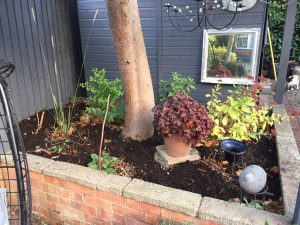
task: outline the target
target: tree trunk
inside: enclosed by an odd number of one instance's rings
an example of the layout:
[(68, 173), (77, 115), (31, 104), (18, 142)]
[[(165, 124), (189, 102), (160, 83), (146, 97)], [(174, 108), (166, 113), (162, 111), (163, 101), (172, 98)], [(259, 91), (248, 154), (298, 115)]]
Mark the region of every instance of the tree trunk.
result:
[(107, 0), (108, 13), (112, 32), (121, 75), (123, 81), (125, 93), (125, 102), (126, 106), (125, 111), (125, 121), (122, 133), (124, 136), (139, 141), (147, 139), (153, 135), (153, 124), (152, 126), (153, 116), (152, 109), (154, 105), (154, 98), (152, 82), (150, 71), (147, 58), (139, 14), (137, 0)]
[(235, 39), (234, 35), (231, 35), (229, 38), (227, 47), (227, 51), (226, 56), (225, 63), (228, 63), (230, 61), (231, 57), (232, 50)]

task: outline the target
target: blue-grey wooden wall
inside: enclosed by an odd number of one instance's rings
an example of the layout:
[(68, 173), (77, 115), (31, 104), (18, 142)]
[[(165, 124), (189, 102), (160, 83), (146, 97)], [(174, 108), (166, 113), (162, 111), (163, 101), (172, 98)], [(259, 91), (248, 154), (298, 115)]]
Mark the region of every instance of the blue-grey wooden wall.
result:
[[(158, 81), (162, 79), (169, 79), (172, 72), (178, 72), (191, 77), (195, 80), (197, 89), (192, 92), (192, 96), (201, 102), (206, 102), (205, 94), (214, 86), (210, 84), (201, 83), (202, 40), (203, 34), (203, 30), (198, 29), (193, 32), (187, 33), (179, 31), (171, 25), (168, 19), (164, 3), (169, 2), (166, 0), (138, 0), (141, 20), (146, 47), (155, 92), (157, 95)], [(99, 10), (96, 20), (93, 27), (85, 61), (85, 73), (87, 77), (91, 74), (91, 69), (95, 67), (106, 68), (108, 77), (113, 78), (119, 75), (118, 66), (113, 44), (112, 35), (110, 30), (105, 0), (77, 0), (78, 4), (80, 29), (82, 46), (82, 51), (85, 52), (87, 41), (93, 18), (97, 9)], [(264, 3), (258, 2), (255, 7), (248, 11), (243, 12), (234, 27), (237, 28), (261, 28), (261, 35), (263, 35), (263, 31), (265, 19), (265, 12), (266, 6)], [(224, 16), (224, 11), (218, 11), (214, 20), (220, 26), (231, 18), (228, 14)], [(224, 90), (230, 87), (230, 85), (226, 85)]]
[[(71, 96), (73, 96), (80, 68), (80, 61), (81, 53), (79, 33), (77, 9), (77, 4), (76, 0), (0, 0), (0, 58), (12, 62), (16, 67), (15, 72), (10, 76), (9, 81), (16, 113), (18, 119), (26, 118), (43, 109), (52, 108), (52, 94), (50, 88), (52, 85), (54, 94), (58, 95), (57, 80), (60, 85), (63, 102), (67, 102)], [(35, 24), (32, 14), (34, 8), (37, 24)], [(55, 63), (57, 69), (58, 79), (55, 78)], [(51, 36), (53, 36), (54, 48), (52, 47)], [(42, 52), (44, 52), (46, 64), (43, 61), (43, 57)], [(77, 32), (76, 29), (76, 20), (77, 22)], [(40, 47), (41, 44), (43, 51)]]

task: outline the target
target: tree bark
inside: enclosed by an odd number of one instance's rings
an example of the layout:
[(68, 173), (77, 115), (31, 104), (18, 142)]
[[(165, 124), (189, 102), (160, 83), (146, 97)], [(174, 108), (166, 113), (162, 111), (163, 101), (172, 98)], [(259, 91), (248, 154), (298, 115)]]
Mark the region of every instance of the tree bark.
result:
[(235, 36), (233, 35), (232, 34), (229, 38), (227, 47), (227, 51), (226, 56), (225, 63), (228, 63), (230, 61), (231, 57), (232, 50), (235, 39)]
[(125, 118), (124, 127), (122, 133), (125, 137), (140, 141), (147, 139), (153, 135), (153, 116), (152, 109), (155, 103), (154, 98), (152, 82), (143, 36), (138, 8), (137, 0), (106, 0), (107, 4), (110, 24), (112, 32), (121, 75), (123, 81), (125, 93)]

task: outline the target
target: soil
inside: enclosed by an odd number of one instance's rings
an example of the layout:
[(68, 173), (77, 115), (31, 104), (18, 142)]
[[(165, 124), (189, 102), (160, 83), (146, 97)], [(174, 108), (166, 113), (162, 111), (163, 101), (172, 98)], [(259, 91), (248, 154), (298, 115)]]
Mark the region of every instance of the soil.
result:
[[(145, 141), (140, 142), (127, 139), (122, 137), (121, 132), (122, 127), (119, 125), (106, 125), (104, 134), (107, 151), (110, 155), (122, 159), (124, 170), (120, 174), (171, 187), (201, 194), (201, 195), (225, 200), (235, 199), (235, 201), (239, 201), (240, 191), (238, 180), (238, 175), (245, 165), (258, 165), (264, 168), (268, 175), (267, 184), (269, 189), (268, 192), (273, 193), (273, 196), (266, 196), (267, 199), (272, 199), (268, 203), (270, 211), (281, 213), (282, 209), (281, 196), (281, 190), (278, 170), (277, 155), (275, 145), (275, 139), (264, 137), (257, 143), (247, 144), (248, 150), (243, 159), (244, 165), (239, 165), (235, 168), (235, 172), (232, 176), (230, 169), (230, 164), (224, 159), (219, 146), (201, 147), (196, 148), (199, 152), (201, 156), (201, 160), (193, 162), (188, 162), (176, 165), (166, 170), (154, 161), (155, 146), (163, 144), (163, 140), (159, 134), (155, 133), (153, 137)], [(36, 132), (37, 128), (37, 119), (36, 115), (33, 116), (20, 122), (20, 125), (26, 150), (29, 153), (60, 161), (68, 162), (80, 165), (85, 166), (91, 161), (90, 154), (98, 152), (102, 124), (98, 122), (87, 124), (80, 123), (80, 116), (84, 114), (85, 104), (81, 103), (76, 105), (73, 111), (74, 125), (74, 130), (72, 134), (67, 137), (72, 140), (65, 145), (64, 140), (56, 137), (53, 126), (54, 122), (52, 110), (45, 111), (44, 121), (41, 129)], [(55, 145), (64, 145), (63, 149), (61, 153), (55, 152), (49, 148)], [(249, 201), (255, 196), (245, 196)], [(39, 114), (41, 118), (41, 111)]]

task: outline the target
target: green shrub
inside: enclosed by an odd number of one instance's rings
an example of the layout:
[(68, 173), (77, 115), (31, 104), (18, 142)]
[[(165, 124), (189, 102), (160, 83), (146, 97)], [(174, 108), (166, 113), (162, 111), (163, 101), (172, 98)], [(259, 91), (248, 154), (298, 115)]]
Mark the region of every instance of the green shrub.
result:
[(80, 84), (81, 87), (85, 88), (89, 92), (88, 101), (90, 106), (86, 108), (86, 113), (99, 116), (100, 118), (104, 118), (107, 102), (107, 98), (110, 94), (110, 105), (107, 117), (107, 122), (112, 122), (117, 120), (121, 120), (123, 117), (123, 110), (119, 109), (124, 106), (123, 105), (120, 99), (124, 94), (122, 84), (120, 79), (115, 79), (111, 81), (106, 78), (106, 73), (105, 69), (99, 70), (96, 67), (93, 71), (93, 76), (91, 76), (87, 82)]
[[(270, 4), (268, 10), (268, 14), (269, 24), (271, 32), (271, 36), (274, 54), (275, 62), (279, 62), (280, 58), (282, 42), (284, 30), (285, 23), (286, 11), (287, 6), (279, 6), (287, 3), (287, 0), (270, 0), (269, 2)], [(300, 61), (300, 35), (296, 35), (300, 33), (300, 5), (298, 1), (297, 9), (298, 13), (297, 13), (295, 26), (293, 38), (292, 43), (290, 58), (292, 60), (296, 60)], [(271, 63), (271, 56), (268, 43), (265, 49), (266, 49), (265, 62), (266, 64)]]
[(220, 140), (230, 138), (242, 141), (249, 141), (254, 140), (258, 141), (262, 135), (269, 135), (270, 131), (269, 127), (273, 125), (274, 121), (279, 121), (284, 119), (279, 115), (270, 114), (270, 108), (257, 107), (256, 100), (253, 96), (258, 94), (259, 90), (256, 84), (251, 86), (239, 85), (234, 85), (235, 90), (229, 92), (231, 93), (224, 102), (219, 99), (221, 95), (221, 88), (220, 84), (217, 84), (211, 94), (207, 94), (206, 97), (211, 97), (207, 104), (207, 109), (210, 117), (213, 121), (213, 129), (211, 135)]
[[(117, 174), (119, 171), (120, 173), (120, 167), (119, 165), (121, 161), (116, 157), (111, 156), (105, 151), (105, 147), (103, 153), (102, 151), (101, 164), (101, 171), (103, 171), (109, 174)], [(92, 152), (91, 157), (92, 161), (86, 165), (90, 168), (95, 169), (99, 169), (99, 157), (97, 154), (93, 153)]]
[(166, 99), (168, 97), (174, 96), (179, 92), (184, 94), (187, 95), (189, 94), (191, 89), (195, 89), (195, 84), (193, 79), (189, 77), (185, 77), (180, 74), (176, 72), (175, 71), (172, 75), (172, 79), (171, 82), (166, 81), (164, 80), (160, 80), (160, 91), (159, 89), (160, 96), (160, 100), (162, 101)]
[[(216, 47), (212, 48), (211, 45), (208, 49), (209, 53), (208, 54), (208, 69), (212, 69), (216, 66), (220, 65), (224, 65), (225, 63), (226, 56), (227, 52), (227, 47), (223, 46)], [(237, 57), (236, 53), (231, 52), (230, 58), (229, 62), (235, 62), (237, 61)]]

